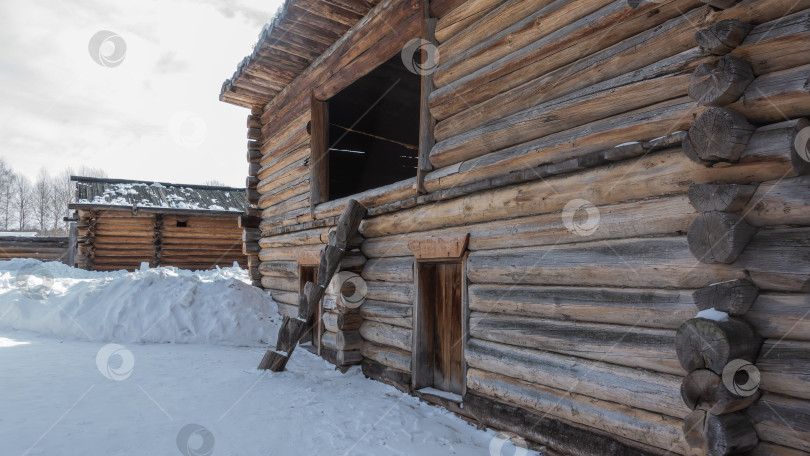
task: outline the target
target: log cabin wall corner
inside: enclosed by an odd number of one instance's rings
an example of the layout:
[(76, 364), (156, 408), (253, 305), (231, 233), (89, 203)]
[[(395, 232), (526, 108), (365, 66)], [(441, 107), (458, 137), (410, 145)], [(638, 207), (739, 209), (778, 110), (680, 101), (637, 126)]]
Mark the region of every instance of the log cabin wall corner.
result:
[[(462, 407), (451, 398), (436, 400), (452, 410), (565, 454), (600, 455), (726, 454), (795, 455), (810, 453), (810, 386), (806, 362), (810, 357), (810, 203), (809, 176), (810, 54), (802, 51), (810, 38), (810, 0), (489, 0), (379, 1), (289, 0), (221, 91), (220, 100), (252, 109), (249, 128), (249, 188), (254, 188), (260, 285), (271, 292), (282, 314), (297, 316), (299, 277), (297, 256), (321, 249), (350, 197), (369, 208), (344, 271), (361, 275), (368, 292), (357, 313), (339, 307), (340, 286), (324, 299), (322, 355), (339, 365), (361, 364), (365, 375), (414, 393), (419, 291), (419, 262), (409, 244), (427, 239), (470, 235), (462, 260), (465, 314)], [(328, 192), (335, 173), (316, 172), (316, 158), (329, 153), (333, 142), (311, 135), (334, 122), (329, 101), (394, 57), (414, 38), (436, 43), (436, 70), (419, 77), (419, 137), (414, 143), (362, 130), (417, 150), (412, 177), (342, 197)], [(739, 388), (752, 386), (725, 370), (730, 366), (761, 377), (751, 395)], [(725, 356), (701, 358), (708, 351), (724, 352)]]

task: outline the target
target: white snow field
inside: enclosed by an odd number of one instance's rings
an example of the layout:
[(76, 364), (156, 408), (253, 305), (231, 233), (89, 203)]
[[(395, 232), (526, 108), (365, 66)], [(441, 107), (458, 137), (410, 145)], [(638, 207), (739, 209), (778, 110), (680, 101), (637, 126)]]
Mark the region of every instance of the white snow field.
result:
[(274, 303), (265, 293), (248, 285), (246, 272), (236, 268), (196, 272), (165, 268), (109, 273), (88, 272), (33, 260), (0, 261), (0, 455), (270, 455), (519, 455), (536, 454), (515, 446), (491, 430), (481, 431), (447, 411), (422, 402), (391, 387), (365, 378), (356, 366), (344, 375), (305, 350), (297, 350), (283, 374), (256, 370), (267, 342), (274, 342), (279, 320)]

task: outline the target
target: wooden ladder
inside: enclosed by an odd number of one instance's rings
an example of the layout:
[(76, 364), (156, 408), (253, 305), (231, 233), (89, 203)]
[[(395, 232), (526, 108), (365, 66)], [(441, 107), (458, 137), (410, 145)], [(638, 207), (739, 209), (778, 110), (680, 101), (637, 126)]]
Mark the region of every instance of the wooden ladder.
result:
[(287, 363), (298, 342), (313, 326), (310, 322), (316, 307), (322, 298), (328, 285), (345, 255), (350, 240), (356, 234), (360, 224), (367, 212), (366, 208), (355, 200), (349, 200), (344, 211), (338, 219), (335, 231), (330, 233), (328, 244), (322, 249), (317, 277), (317, 284), (310, 282), (306, 283), (299, 297), (298, 314), (297, 318), (284, 317), (279, 331), (275, 350), (269, 348), (257, 368), (261, 369), (268, 369), (274, 372), (280, 372), (284, 370)]

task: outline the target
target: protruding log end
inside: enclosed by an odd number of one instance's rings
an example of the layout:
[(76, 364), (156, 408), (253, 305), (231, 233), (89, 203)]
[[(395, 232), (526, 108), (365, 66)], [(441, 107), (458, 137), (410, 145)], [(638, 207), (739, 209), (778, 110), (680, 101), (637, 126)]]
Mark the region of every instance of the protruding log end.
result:
[(684, 419), (683, 428), (684, 436), (688, 444), (693, 448), (702, 449), (707, 456), (725, 456), (743, 453), (752, 450), (758, 443), (758, 437), (752, 423), (745, 415), (740, 412), (717, 416), (702, 410), (695, 410)]
[(246, 183), (246, 188), (252, 189), (256, 189), (258, 185), (259, 181), (259, 179), (255, 176), (247, 176), (246, 178), (245, 185)]
[(246, 127), (249, 128), (256, 128), (261, 129), (262, 125), (261, 124), (260, 116), (254, 115), (253, 116), (252, 114), (247, 116)]
[(248, 167), (248, 175), (251, 176), (257, 176), (261, 168), (261, 167), (260, 163), (250, 163)]
[(695, 184), (691, 184), (689, 190), (689, 200), (693, 207), (700, 212), (713, 211), (729, 212), (729, 213), (741, 211), (750, 200), (757, 188), (757, 185), (739, 185), (735, 184), (727, 185)]
[(258, 151), (261, 149), (261, 145), (259, 141), (252, 140), (248, 140), (247, 143), (247, 149), (250, 150), (254, 150)]
[(259, 204), (258, 203), (260, 196), (259, 192), (254, 188), (247, 188), (245, 194), (246, 192), (246, 202), (251, 205), (254, 205)]
[(728, 105), (738, 100), (743, 94), (745, 90), (755, 78), (752, 67), (744, 60), (727, 54), (719, 60), (716, 66), (704, 63), (697, 68), (692, 78), (689, 89), (690, 96), (701, 105), (719, 107)]
[(262, 153), (260, 151), (256, 150), (249, 150), (251, 149), (247, 150), (246, 158), (248, 163), (259, 163), (262, 157)]
[(692, 410), (703, 410), (715, 415), (720, 415), (742, 410), (757, 400), (759, 393), (748, 396), (739, 396), (731, 392), (724, 384), (721, 376), (707, 369), (698, 369), (688, 374), (684, 379), (681, 386), (681, 395), (685, 404)]
[(752, 28), (751, 24), (745, 23), (736, 19), (730, 20), (723, 20), (706, 29), (696, 32), (695, 37), (698, 44), (702, 50), (708, 53), (716, 55), (724, 55), (730, 52), (741, 44)]
[(248, 128), (247, 133), (247, 138), (253, 140), (259, 140), (261, 137), (261, 129), (259, 128)]
[(716, 162), (737, 162), (756, 128), (747, 121), (744, 115), (736, 111), (724, 108), (711, 108), (703, 113), (690, 129), (682, 146), (685, 154), (693, 161), (703, 164), (710, 164)]
[(711, 308), (728, 313), (733, 316), (741, 316), (745, 314), (756, 300), (758, 296), (758, 288), (750, 281), (743, 279), (736, 279), (729, 281), (715, 284), (696, 290), (692, 295), (693, 301), (698, 309), (702, 311)]
[(716, 211), (700, 213), (688, 230), (687, 239), (690, 251), (699, 261), (709, 264), (721, 263), (728, 264), (734, 262), (756, 233), (757, 229), (747, 223), (739, 216)]
[(761, 339), (750, 326), (742, 319), (732, 317), (725, 321), (718, 321), (699, 318), (690, 319), (678, 328), (676, 336), (676, 349), (679, 362), (688, 373), (698, 369), (709, 369), (720, 376), (727, 364), (733, 360), (742, 359), (753, 363), (760, 349)]

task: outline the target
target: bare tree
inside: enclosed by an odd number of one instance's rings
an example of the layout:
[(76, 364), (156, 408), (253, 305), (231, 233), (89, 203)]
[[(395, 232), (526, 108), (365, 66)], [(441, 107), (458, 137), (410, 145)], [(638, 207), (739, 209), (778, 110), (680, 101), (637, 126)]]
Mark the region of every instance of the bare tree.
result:
[(46, 231), (50, 213), (52, 208), (51, 199), (51, 195), (52, 189), (47, 171), (43, 166), (38, 174), (31, 193), (31, 203), (32, 213), (38, 226), (41, 235)]
[(83, 166), (76, 169), (69, 167), (60, 173), (51, 180), (51, 198), (50, 196), (52, 230), (56, 233), (63, 234), (67, 232), (67, 225), (63, 220), (64, 217), (70, 216), (69, 204), (75, 201), (75, 184), (71, 180), (71, 175), (89, 177), (107, 177), (107, 173), (103, 169)]
[(214, 179), (209, 179), (211, 180), (206, 180), (203, 184), (203, 185), (214, 186), (218, 186), (223, 187), (227, 186), (226, 184), (221, 181)]
[(14, 200), (14, 207), (16, 212), (19, 230), (23, 231), (26, 227), (29, 220), (29, 216), (32, 204), (32, 187), (30, 181), (26, 176), (18, 175), (15, 180), (13, 196)]
[(13, 222), (14, 196), (14, 184), (17, 177), (12, 168), (6, 163), (4, 159), (0, 158), (0, 223), (2, 223), (3, 229), (8, 230)]

